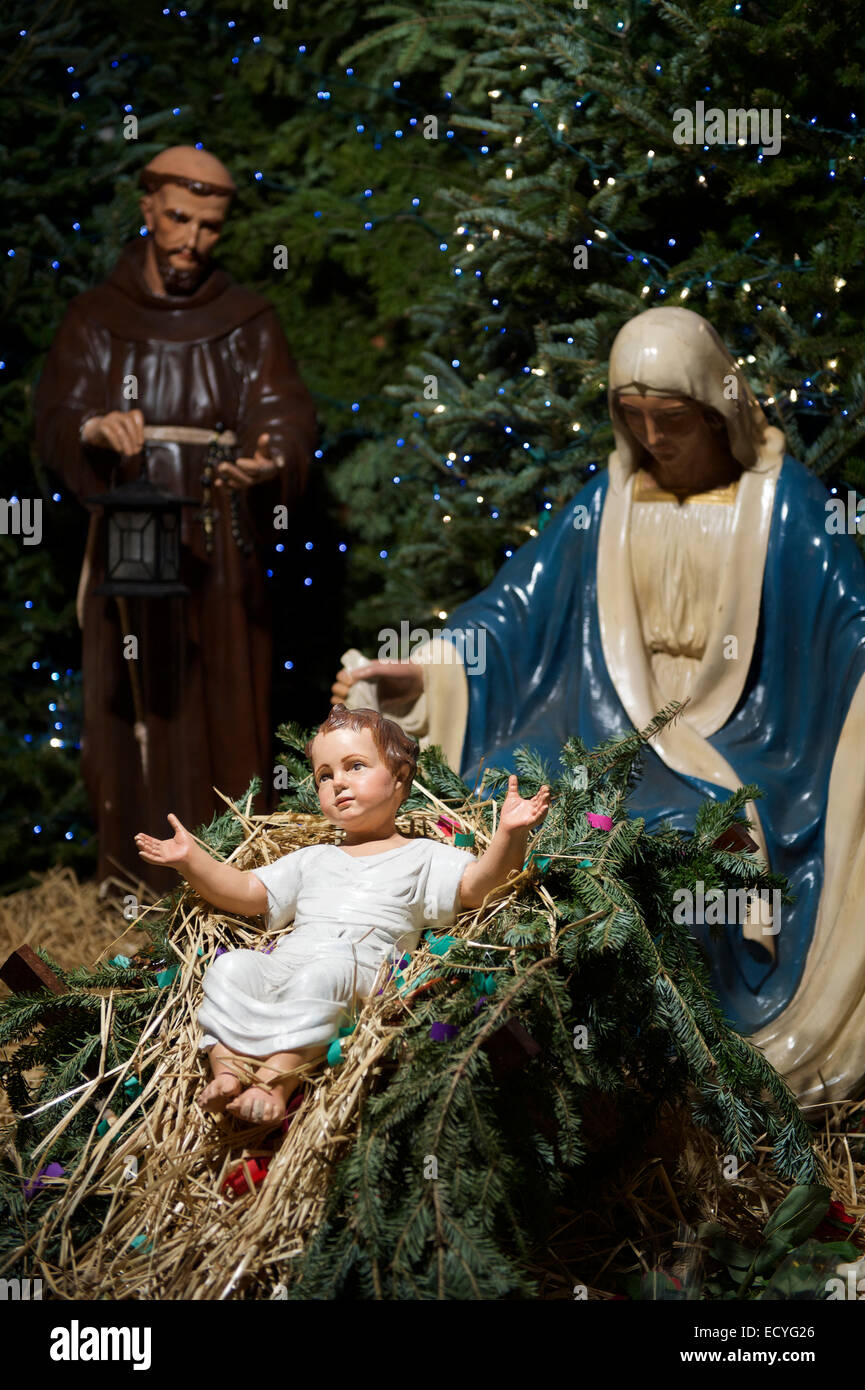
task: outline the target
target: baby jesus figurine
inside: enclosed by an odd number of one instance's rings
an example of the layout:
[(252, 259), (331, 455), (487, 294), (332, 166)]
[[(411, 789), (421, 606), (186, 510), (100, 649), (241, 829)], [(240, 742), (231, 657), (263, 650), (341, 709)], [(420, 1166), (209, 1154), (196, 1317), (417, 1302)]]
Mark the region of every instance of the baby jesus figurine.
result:
[(200, 1046), (208, 1051), (214, 1077), (198, 1098), (202, 1107), (273, 1128), (283, 1120), (287, 1101), (301, 1081), (301, 1071), (325, 1055), (329, 1043), (356, 1006), (370, 995), (383, 960), (415, 949), (424, 926), (452, 924), (459, 912), (476, 908), (524, 862), (529, 830), (543, 822), (551, 803), (548, 785), (528, 800), (519, 796), (517, 776), (511, 775), (493, 839), (482, 857), (429, 838), (407, 838), (396, 831), (395, 816), (410, 792), (417, 766), (418, 745), (395, 722), (372, 710), (352, 710), (336, 704), (307, 747), (323, 816), (346, 832), (342, 845), (322, 844), (295, 850), (269, 865), (247, 871), (213, 860), (172, 814), (173, 839), (160, 841), (141, 833), (135, 837), (140, 856), (148, 863), (174, 867), (205, 900), (223, 912), (247, 916), (264, 915), (271, 931), (294, 920), (295, 926), (269, 954), (242, 948), (219, 956), (206, 971), (198, 1020), (204, 1031)]

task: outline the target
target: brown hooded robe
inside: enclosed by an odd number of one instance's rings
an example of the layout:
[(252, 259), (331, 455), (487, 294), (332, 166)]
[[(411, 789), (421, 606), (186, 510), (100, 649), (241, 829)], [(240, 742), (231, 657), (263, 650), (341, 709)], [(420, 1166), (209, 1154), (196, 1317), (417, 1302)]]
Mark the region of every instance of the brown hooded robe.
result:
[[(117, 872), (118, 863), (162, 893), (177, 884), (176, 873), (143, 863), (132, 840), (139, 829), (162, 838), (173, 834), (165, 816), (172, 810), (190, 830), (225, 808), (211, 788), (239, 798), (254, 774), (263, 777), (263, 809), (272, 806), (271, 733), (271, 631), (265, 562), (285, 532), (274, 530), (274, 507), (283, 503), (291, 511), (304, 489), (316, 436), (315, 412), (271, 304), (215, 268), (189, 296), (154, 296), (143, 280), (145, 241), (127, 244), (108, 280), (72, 300), (46, 360), (35, 398), (38, 454), (80, 501), (139, 476), (141, 461), (79, 443), (79, 428), (89, 416), (138, 407), (146, 425), (182, 425), (235, 431), (241, 457), (253, 457), (259, 434), (269, 431), (272, 450), (282, 453), (286, 464), (278, 478), (239, 494), (241, 531), (256, 547), (247, 559), (232, 539), (227, 485), (213, 490), (214, 550), (208, 558), (196, 507), (183, 508), (181, 577), (191, 596), (162, 599), (127, 598), (130, 633), (122, 632), (116, 599), (93, 595), (104, 576), (102, 519), (84, 608), (82, 769), (99, 830), (99, 878)], [(162, 443), (147, 446), (148, 476), (153, 483), (176, 494), (201, 500), (206, 445)], [(124, 637), (138, 637), (137, 661), (148, 735), (148, 778), (145, 784), (134, 728), (135, 714)], [(129, 398), (129, 377), (137, 381), (137, 397)]]

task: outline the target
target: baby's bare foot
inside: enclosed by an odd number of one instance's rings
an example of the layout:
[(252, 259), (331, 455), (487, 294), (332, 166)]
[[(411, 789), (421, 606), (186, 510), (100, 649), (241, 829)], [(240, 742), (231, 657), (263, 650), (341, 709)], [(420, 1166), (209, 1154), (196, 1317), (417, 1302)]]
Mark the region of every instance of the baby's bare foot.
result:
[(200, 1105), (213, 1113), (222, 1113), (226, 1107), (227, 1103), (239, 1095), (241, 1084), (239, 1078), (229, 1073), (222, 1073), (211, 1081), (201, 1093), (198, 1099)]
[(272, 1092), (260, 1086), (250, 1086), (227, 1105), (228, 1111), (236, 1117), (249, 1122), (274, 1125), (282, 1121), (285, 1111), (285, 1100), (280, 1087), (274, 1087)]

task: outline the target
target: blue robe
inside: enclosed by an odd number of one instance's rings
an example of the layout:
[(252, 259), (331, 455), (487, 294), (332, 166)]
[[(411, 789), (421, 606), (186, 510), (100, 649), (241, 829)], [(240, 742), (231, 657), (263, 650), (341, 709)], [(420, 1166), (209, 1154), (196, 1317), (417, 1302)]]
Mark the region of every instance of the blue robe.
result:
[[(784, 908), (783, 929), (775, 938), (777, 960), (767, 967), (765, 952), (743, 940), (739, 924), (727, 924), (724, 941), (712, 941), (708, 925), (692, 927), (709, 957), (712, 981), (730, 1023), (742, 1033), (756, 1032), (781, 1012), (796, 992), (814, 929), (823, 881), (824, 831), (830, 773), (841, 729), (865, 665), (865, 565), (851, 536), (826, 534), (826, 489), (804, 465), (786, 455), (776, 484), (757, 635), (743, 694), (726, 725), (709, 738), (744, 783), (758, 783), (764, 794), (758, 805), (773, 870), (787, 876), (796, 902)], [(609, 475), (605, 469), (505, 564), (490, 587), (447, 615), (449, 631), (487, 630), (484, 674), (467, 674), (469, 708), (459, 773), (472, 786), (481, 765), (514, 768), (514, 750), (526, 744), (548, 761), (555, 777), (564, 770), (558, 754), (568, 738), (577, 734), (590, 747), (633, 728), (609, 676), (602, 649), (597, 602), (597, 549)], [(729, 789), (671, 771), (649, 744), (643, 755), (643, 774), (628, 802), (630, 815), (643, 818), (650, 833), (666, 821), (682, 832), (693, 832), (697, 809), (706, 798), (727, 800)], [(585, 506), (591, 519), (587, 529), (574, 529), (576, 509)]]

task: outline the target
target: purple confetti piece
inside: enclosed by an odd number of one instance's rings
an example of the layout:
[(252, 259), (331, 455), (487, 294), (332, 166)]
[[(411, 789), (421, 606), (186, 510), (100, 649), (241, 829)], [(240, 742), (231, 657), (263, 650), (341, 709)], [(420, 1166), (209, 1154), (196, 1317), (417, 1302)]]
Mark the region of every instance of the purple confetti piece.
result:
[(612, 817), (603, 814), (591, 813), (587, 813), (587, 818), (590, 826), (606, 831), (612, 830), (613, 826), (613, 822)]
[(262, 948), (262, 953), (269, 955), (275, 948), (276, 942), (272, 942), (270, 945)]
[(458, 1034), (459, 1030), (457, 1026), (451, 1025), (441, 1021), (435, 1021), (431, 1026), (429, 1032), (430, 1038), (435, 1041), (450, 1041)]
[(227, 949), (221, 946), (218, 946), (215, 953), (215, 958), (227, 953)]
[(34, 1194), (45, 1186), (44, 1177), (54, 1178), (63, 1176), (66, 1170), (58, 1163), (54, 1162), (41, 1169), (34, 1178), (24, 1185), (24, 1194), (27, 1200), (31, 1199)]
[(487, 1001), (487, 996), (480, 996), (476, 1003), (474, 1007), (474, 1014), (477, 1015), (481, 1007), (485, 1005)]

